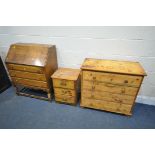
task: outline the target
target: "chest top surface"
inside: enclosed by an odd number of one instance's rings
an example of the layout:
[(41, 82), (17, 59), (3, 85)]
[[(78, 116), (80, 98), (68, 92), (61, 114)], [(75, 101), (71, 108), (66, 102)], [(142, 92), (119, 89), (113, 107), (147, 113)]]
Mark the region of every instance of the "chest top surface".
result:
[(52, 45), (41, 44), (25, 43), (15, 43), (17, 44), (12, 44), (9, 49), (8, 54), (6, 58), (6, 63), (22, 64), (24, 65), (41, 66), (45, 66), (46, 64), (47, 59), (49, 50), (52, 46)]
[(79, 76), (80, 72), (80, 69), (76, 69), (66, 68), (60, 68), (50, 77), (55, 78), (67, 80), (77, 80)]
[(82, 65), (81, 69), (88, 70), (96, 71), (100, 71), (114, 73), (118, 73), (134, 75), (139, 75), (144, 76), (146, 75), (145, 71), (142, 66), (141, 66), (139, 62), (122, 61), (114, 60), (106, 60), (100, 59), (86, 58), (83, 64)]

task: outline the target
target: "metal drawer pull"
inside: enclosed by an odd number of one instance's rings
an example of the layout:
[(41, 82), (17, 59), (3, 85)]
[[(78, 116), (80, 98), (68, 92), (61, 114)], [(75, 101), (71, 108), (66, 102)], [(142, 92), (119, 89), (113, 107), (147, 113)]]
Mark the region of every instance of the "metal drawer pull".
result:
[(62, 89), (62, 94), (66, 94), (67, 92), (63, 90)]
[(94, 98), (94, 94), (91, 94), (91, 98)]
[(124, 83), (128, 83), (128, 80), (125, 80)]
[(63, 101), (67, 101), (67, 99), (65, 98), (63, 98)]
[(95, 86), (92, 86), (92, 90), (96, 89), (95, 88)]
[(65, 81), (61, 81), (60, 84), (61, 85), (66, 86), (67, 85)]
[(96, 80), (96, 77), (93, 77), (93, 80)]

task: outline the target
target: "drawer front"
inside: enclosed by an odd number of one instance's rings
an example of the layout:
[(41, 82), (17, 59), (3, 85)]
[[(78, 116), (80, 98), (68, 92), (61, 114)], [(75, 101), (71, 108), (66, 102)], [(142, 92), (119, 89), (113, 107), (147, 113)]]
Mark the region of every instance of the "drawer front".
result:
[(113, 112), (121, 113), (129, 115), (131, 114), (132, 105), (126, 105), (118, 103), (113, 102), (109, 102), (101, 100), (97, 100), (93, 99), (82, 98), (82, 103), (81, 101), (80, 106), (91, 108), (95, 109), (104, 110), (108, 111)]
[(62, 96), (69, 97), (75, 97), (76, 95), (75, 90), (68, 89), (58, 88), (54, 88), (55, 97), (56, 96), (60, 96), (64, 97)]
[(103, 100), (111, 102), (121, 103), (124, 104), (128, 104), (132, 105), (134, 101), (135, 97), (133, 96), (124, 95), (111, 93), (107, 92), (90, 91), (86, 90), (82, 90), (82, 96), (86, 98), (94, 99)]
[(83, 80), (94, 81), (103, 82), (115, 84), (122, 85), (130, 86), (139, 87), (141, 83), (142, 79), (142, 77), (140, 76), (123, 75), (117, 74), (108, 73), (98, 72), (84, 71), (82, 72), (83, 76)]
[(75, 89), (74, 81), (68, 80), (57, 79), (53, 79), (53, 86), (55, 87), (66, 88), (71, 89)]
[(24, 78), (29, 79), (42, 81), (46, 81), (46, 78), (44, 74), (40, 74), (36, 73), (25, 72), (13, 70), (9, 70), (10, 75), (11, 77)]
[(67, 97), (55, 96), (55, 100), (58, 102), (62, 102), (67, 103), (76, 104), (76, 102), (75, 97)]
[(134, 87), (130, 87), (118, 85), (107, 83), (102, 83), (95, 81), (86, 81), (84, 80), (82, 85), (82, 89), (87, 90), (93, 91), (108, 92), (119, 94), (124, 94), (134, 96), (137, 94), (138, 88)]
[(7, 65), (10, 70), (16, 70), (28, 72), (40, 73), (44, 73), (43, 70), (43, 68), (39, 67), (31, 66), (21, 65), (9, 64)]
[(47, 88), (47, 83), (46, 82), (33, 80), (18, 78), (12, 78), (13, 82), (13, 83), (25, 86), (34, 86), (42, 88), (43, 86), (43, 88)]

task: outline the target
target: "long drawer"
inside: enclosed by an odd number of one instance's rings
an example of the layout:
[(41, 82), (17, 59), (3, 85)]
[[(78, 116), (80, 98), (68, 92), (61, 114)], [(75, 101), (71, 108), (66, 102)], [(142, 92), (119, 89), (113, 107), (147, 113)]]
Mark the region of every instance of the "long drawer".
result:
[(68, 89), (58, 88), (54, 88), (54, 92), (56, 96), (60, 96), (65, 97), (63, 96), (68, 97), (75, 97), (76, 95), (75, 90)]
[(9, 70), (9, 72), (11, 77), (24, 78), (29, 79), (42, 81), (46, 81), (46, 78), (44, 74), (40, 74), (36, 73), (26, 72), (13, 70)]
[(75, 89), (75, 85), (74, 81), (68, 80), (57, 79), (53, 79), (53, 86), (55, 87), (66, 88), (71, 89)]
[(43, 68), (34, 66), (21, 65), (11, 64), (7, 64), (8, 68), (11, 70), (16, 70), (29, 72), (40, 73), (44, 73), (44, 72)]
[(135, 97), (133, 96), (124, 95), (111, 93), (109, 92), (102, 92), (94, 91), (82, 90), (82, 96), (86, 98), (95, 99), (108, 101), (113, 102), (125, 104), (129, 104), (132, 105), (134, 101)]
[(47, 83), (43, 81), (39, 81), (26, 79), (18, 78), (13, 78), (12, 77), (13, 83), (21, 85), (25, 86), (23, 85), (27, 86), (31, 86), (42, 87), (47, 88)]
[(94, 81), (104, 82), (109, 83), (123, 85), (130, 86), (139, 87), (141, 83), (142, 79), (142, 78), (143, 77), (139, 76), (123, 75), (110, 73), (96, 72), (88, 71), (84, 71), (82, 72), (83, 78), (83, 80)]
[(137, 94), (138, 88), (134, 87), (129, 87), (122, 85), (117, 85), (109, 83), (104, 83), (96, 81), (83, 81), (82, 88), (82, 89), (87, 90), (93, 91), (97, 91), (104, 92), (102, 91), (109, 92), (119, 94), (124, 94), (134, 96)]
[(129, 115), (131, 114), (132, 105), (123, 104), (112, 102), (101, 100), (89, 99), (82, 97), (82, 100), (80, 106), (91, 108), (102, 110), (106, 110), (108, 111), (121, 113)]

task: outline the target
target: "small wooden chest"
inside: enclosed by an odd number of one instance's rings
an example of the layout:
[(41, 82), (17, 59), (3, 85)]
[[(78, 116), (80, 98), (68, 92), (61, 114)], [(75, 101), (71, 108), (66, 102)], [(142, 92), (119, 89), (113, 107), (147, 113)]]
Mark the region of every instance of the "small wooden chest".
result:
[[(52, 87), (51, 76), (57, 68), (57, 62), (56, 49), (54, 45), (38, 44), (18, 43), (11, 45), (6, 58), (6, 64), (10, 75), (14, 86), (15, 86), (17, 94), (19, 95), (23, 95), (42, 99), (51, 100)], [(30, 88), (36, 90), (41, 90), (47, 93), (47, 97), (43, 97), (34, 95), (27, 94), (22, 91), (26, 88)], [(19, 88), (23, 87), (22, 88), (22, 89)]]
[(56, 101), (61, 102), (68, 103), (74, 105), (77, 103), (80, 87), (80, 70), (78, 69), (62, 68), (60, 68), (51, 76), (53, 80), (53, 85), (54, 89), (55, 99)]
[(121, 113), (127, 115), (131, 115), (133, 106), (144, 77), (146, 74), (144, 70), (138, 62), (120, 61), (110, 60), (106, 60), (94, 59), (86, 58), (81, 68), (82, 69), (81, 86), (81, 101), (80, 106), (85, 107), (97, 109), (104, 110), (112, 112)]

